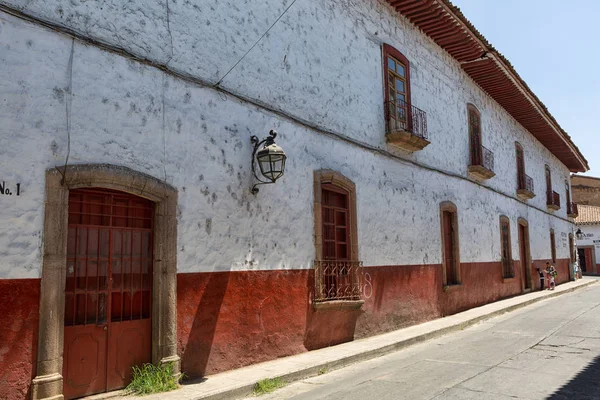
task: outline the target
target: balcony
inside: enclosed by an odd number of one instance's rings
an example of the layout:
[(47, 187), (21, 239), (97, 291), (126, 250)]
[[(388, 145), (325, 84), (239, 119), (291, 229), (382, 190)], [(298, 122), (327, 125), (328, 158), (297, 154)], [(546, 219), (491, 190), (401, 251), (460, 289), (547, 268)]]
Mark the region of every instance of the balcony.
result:
[[(314, 261), (315, 271), (314, 303), (337, 301), (360, 301), (361, 295), (360, 275), (362, 266), (362, 262), (358, 261), (319, 260)], [(356, 303), (357, 307), (363, 304), (360, 302), (360, 304)]]
[(578, 213), (578, 206), (576, 203), (572, 202), (568, 202), (567, 205), (567, 213), (568, 217), (575, 218), (577, 218), (579, 214)]
[(555, 211), (560, 209), (560, 197), (558, 193), (554, 191), (548, 191), (547, 194), (547, 207), (552, 210), (556, 210)]
[(524, 200), (528, 200), (535, 197), (533, 179), (526, 174), (522, 174), (522, 176), (519, 176), (518, 179), (517, 196)]
[(386, 134), (387, 142), (394, 146), (410, 152), (421, 150), (430, 144), (427, 133), (427, 120), (425, 112), (415, 107), (400, 100), (385, 102)]
[(495, 176), (494, 169), (494, 154), (488, 149), (483, 146), (473, 146), (471, 153), (471, 163), (468, 168), (469, 174), (481, 179), (489, 179)]

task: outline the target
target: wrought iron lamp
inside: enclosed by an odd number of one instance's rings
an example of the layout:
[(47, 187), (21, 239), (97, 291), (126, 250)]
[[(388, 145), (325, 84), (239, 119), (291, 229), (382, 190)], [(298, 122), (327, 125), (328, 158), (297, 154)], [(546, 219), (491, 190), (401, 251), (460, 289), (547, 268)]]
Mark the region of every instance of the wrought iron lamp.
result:
[[(257, 182), (252, 187), (251, 192), (256, 195), (259, 190), (257, 186), (267, 184), (275, 183), (284, 173), (286, 159), (286, 155), (282, 148), (275, 143), (276, 131), (271, 130), (268, 137), (261, 141), (255, 136), (251, 136), (251, 141), (254, 146), (252, 157), (252, 172)], [(258, 163), (263, 180), (257, 173), (256, 168), (256, 162)]]
[(576, 231), (575, 235), (576, 234), (577, 239), (582, 240), (584, 236), (584, 234), (580, 228)]

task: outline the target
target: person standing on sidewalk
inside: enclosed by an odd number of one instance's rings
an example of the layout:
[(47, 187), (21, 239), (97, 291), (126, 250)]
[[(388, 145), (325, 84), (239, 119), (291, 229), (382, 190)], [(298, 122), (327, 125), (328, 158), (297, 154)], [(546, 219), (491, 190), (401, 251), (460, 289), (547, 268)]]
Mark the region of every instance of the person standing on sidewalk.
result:
[(544, 290), (544, 281), (545, 283), (544, 271), (543, 271), (539, 268), (537, 268), (538, 276), (539, 274), (540, 284), (540, 290)]
[(557, 272), (555, 268), (550, 262), (546, 262), (546, 268), (545, 272), (547, 276), (548, 282), (548, 289), (550, 290), (554, 290), (555, 286), (555, 279), (557, 275)]

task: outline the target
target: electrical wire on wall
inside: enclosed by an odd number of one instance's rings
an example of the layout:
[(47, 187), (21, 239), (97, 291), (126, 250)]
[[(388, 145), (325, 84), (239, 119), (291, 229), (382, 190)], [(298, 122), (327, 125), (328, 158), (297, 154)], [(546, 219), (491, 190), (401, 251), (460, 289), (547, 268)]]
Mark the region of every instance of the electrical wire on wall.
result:
[(279, 21), (295, 3), (298, 0), (293, 0), (287, 8), (283, 12), (271, 25), (245, 53), (225, 74), (224, 76), (220, 78), (214, 86), (215, 87), (219, 86), (221, 83), (237, 66), (253, 49), (269, 32)]
[(67, 79), (68, 85), (65, 89), (66, 98), (65, 99), (66, 122), (67, 140), (67, 152), (65, 160), (64, 167), (62, 171), (58, 168), (55, 168), (60, 172), (62, 176), (61, 185), (68, 185), (66, 178), (68, 161), (69, 160), (71, 144), (71, 119), (72, 97), (72, 83), (73, 61), (75, 41), (73, 38), (70, 53), (67, 69)]

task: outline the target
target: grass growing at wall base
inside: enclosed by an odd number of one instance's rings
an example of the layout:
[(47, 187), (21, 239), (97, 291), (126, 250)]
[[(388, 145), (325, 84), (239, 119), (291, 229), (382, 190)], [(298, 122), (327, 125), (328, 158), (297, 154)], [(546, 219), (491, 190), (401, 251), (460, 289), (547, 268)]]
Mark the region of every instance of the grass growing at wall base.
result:
[(277, 389), (283, 387), (287, 383), (280, 378), (268, 378), (257, 382), (254, 387), (253, 393), (257, 396), (272, 392)]
[(131, 383), (127, 386), (126, 391), (132, 394), (141, 395), (171, 391), (177, 389), (179, 386), (179, 380), (182, 378), (183, 374), (176, 376), (173, 375), (173, 367), (172, 362), (164, 365), (143, 364), (141, 367), (133, 366), (133, 374)]

